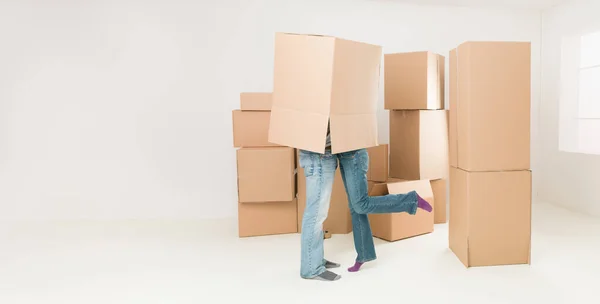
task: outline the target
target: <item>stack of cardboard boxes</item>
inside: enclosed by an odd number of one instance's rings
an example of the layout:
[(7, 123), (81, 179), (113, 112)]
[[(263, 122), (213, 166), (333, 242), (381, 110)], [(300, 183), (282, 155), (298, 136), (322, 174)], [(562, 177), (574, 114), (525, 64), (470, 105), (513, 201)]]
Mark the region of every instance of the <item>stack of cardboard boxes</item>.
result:
[(386, 240), (393, 241), (432, 232), (435, 223), (446, 223), (446, 186), (448, 171), (448, 131), (447, 114), (444, 108), (444, 57), (430, 52), (414, 52), (411, 53), (385, 54), (385, 108), (390, 110), (390, 164), (388, 185), (373, 185), (370, 191), (371, 196), (384, 195), (388, 193), (404, 193), (414, 190), (434, 205), (434, 213), (429, 213), (419, 209), (414, 217), (405, 213), (370, 215), (373, 235)]
[(449, 237), (450, 247), (465, 266), (481, 266), (515, 264), (527, 264), (530, 260), (531, 217), (530, 125), (530, 44), (517, 42), (466, 42), (450, 52), (450, 208)]
[(237, 152), (238, 194), (238, 221), (240, 237), (290, 233), (295, 233), (297, 229), (297, 210), (295, 180), (295, 171), (296, 167), (294, 149), (269, 143), (268, 134), (272, 95), (268, 93), (241, 93), (240, 98), (240, 110), (234, 110), (232, 115), (233, 121), (233, 129), (234, 147), (240, 148)]

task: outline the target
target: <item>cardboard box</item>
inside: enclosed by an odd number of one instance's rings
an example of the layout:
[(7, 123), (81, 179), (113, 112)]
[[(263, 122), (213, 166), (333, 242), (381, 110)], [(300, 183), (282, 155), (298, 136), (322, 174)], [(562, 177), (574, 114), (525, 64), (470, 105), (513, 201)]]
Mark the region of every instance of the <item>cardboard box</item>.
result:
[(240, 93), (240, 109), (243, 111), (270, 111), (272, 104), (272, 93), (260, 92), (247, 92), (243, 93)]
[[(434, 214), (420, 209), (419, 208), (414, 216), (407, 213), (369, 214), (369, 219), (373, 236), (389, 241), (395, 241), (416, 236), (433, 232), (434, 226)], [(381, 196), (390, 193), (400, 194), (415, 191), (433, 205), (434, 203), (434, 197), (429, 180), (420, 180), (418, 181), (409, 181), (387, 184), (375, 184), (370, 191), (369, 196)]]
[(268, 135), (270, 112), (266, 111), (245, 111), (235, 110), (232, 112), (233, 128), (233, 133), (234, 147), (264, 147), (279, 146), (268, 142)]
[(526, 170), (522, 171), (487, 172), (470, 172), (455, 168), (450, 168), (450, 207), (449, 238), (450, 248), (466, 267), (517, 264), (530, 264), (531, 230), (531, 172)]
[(448, 177), (448, 144), (447, 115), (445, 110), (424, 110), (422, 111), (390, 111), (390, 177), (408, 180), (419, 180), (428, 179), (433, 180)]
[(529, 42), (466, 42), (451, 52), (450, 109), (456, 113), (451, 113), (452, 151), (452, 164), (467, 171), (510, 171), (530, 169), (530, 118), (531, 96), (531, 47)]
[(238, 220), (239, 236), (244, 237), (270, 235), (293, 233), (297, 233), (297, 203), (295, 199), (289, 202), (268, 202), (257, 204), (238, 203)]
[(329, 239), (333, 236), (332, 235), (329, 231), (324, 231), (324, 239)]
[(437, 180), (431, 180), (431, 185), (434, 197), (435, 204), (434, 209), (434, 223), (437, 224), (447, 223), (447, 179), (439, 179)]
[(293, 200), (296, 196), (295, 187), (295, 166), (294, 149), (285, 147), (274, 147), (270, 148), (244, 148), (237, 150), (238, 192), (240, 203), (284, 202)]
[(389, 160), (389, 147), (386, 143), (375, 147), (372, 147), (367, 150), (369, 155), (369, 169), (367, 172), (367, 180), (371, 181), (382, 182), (386, 182), (387, 178), (388, 178), (389, 168), (388, 164)]
[(275, 39), (274, 81), (273, 102), (269, 135), (269, 142), (324, 154), (328, 122), (330, 127), (332, 150), (333, 154), (371, 147), (377, 145), (377, 104), (379, 97), (379, 80), (382, 51), (381, 47), (327, 36), (304, 35), (277, 33)]
[[(352, 232), (352, 223), (347, 195), (345, 191), (345, 187), (342, 179), (340, 170), (336, 170), (330, 203), (330, 207), (328, 212), (328, 216), (323, 225), (323, 229), (333, 234), (346, 234)], [(298, 232), (301, 232), (302, 220), (306, 204), (306, 179), (303, 168), (298, 167)]]
[(445, 59), (443, 56), (429, 52), (414, 52), (410, 53), (386, 54), (384, 58), (385, 88), (385, 109), (394, 110), (422, 110), (429, 109), (433, 110), (444, 109), (445, 63)]

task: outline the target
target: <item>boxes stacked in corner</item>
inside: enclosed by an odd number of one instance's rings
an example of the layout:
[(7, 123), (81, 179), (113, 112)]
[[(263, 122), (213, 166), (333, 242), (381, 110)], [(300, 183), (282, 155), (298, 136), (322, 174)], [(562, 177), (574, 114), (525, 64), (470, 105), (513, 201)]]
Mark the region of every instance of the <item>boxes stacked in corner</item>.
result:
[[(448, 173), (448, 115), (444, 107), (444, 91), (445, 57), (429, 52), (414, 52), (411, 53), (386, 54), (384, 59), (385, 69), (385, 108), (390, 110), (389, 178), (386, 182), (391, 189), (404, 190), (396, 193), (405, 193), (413, 190), (427, 193), (420, 196), (432, 194), (428, 200), (433, 206), (434, 212), (430, 214), (418, 209), (416, 216), (394, 214), (370, 216), (374, 236), (391, 241), (433, 232), (434, 223), (446, 223), (446, 184)], [(386, 185), (374, 186), (372, 195), (382, 195)]]
[(450, 207), (449, 238), (450, 248), (466, 267), (530, 263), (531, 215), (530, 127), (530, 64), (531, 52), (529, 42), (466, 42), (450, 52)]
[(241, 110), (233, 110), (234, 146), (240, 148), (237, 152), (238, 208), (238, 218), (239, 236), (243, 237), (280, 234), (297, 232), (297, 208), (295, 180), (295, 171), (296, 167), (294, 149), (275, 145), (268, 142), (268, 134), (271, 98), (271, 93), (243, 93), (240, 95), (241, 101)]

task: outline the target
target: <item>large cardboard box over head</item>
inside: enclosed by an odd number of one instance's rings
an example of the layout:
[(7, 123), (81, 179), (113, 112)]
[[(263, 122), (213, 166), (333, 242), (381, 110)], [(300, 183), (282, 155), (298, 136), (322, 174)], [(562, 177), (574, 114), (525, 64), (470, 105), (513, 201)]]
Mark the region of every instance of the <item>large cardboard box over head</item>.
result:
[(369, 157), (369, 167), (367, 173), (367, 181), (385, 182), (387, 181), (389, 172), (389, 147), (387, 144), (383, 144), (367, 149)]
[(295, 166), (294, 149), (286, 147), (274, 147), (270, 148), (241, 148), (237, 152), (238, 189), (239, 203), (249, 203), (280, 202), (291, 201), (296, 197), (295, 186)]
[(522, 171), (487, 172), (470, 172), (455, 168), (450, 168), (450, 206), (449, 239), (451, 249), (466, 267), (517, 264), (528, 264), (530, 260), (531, 234), (531, 172), (526, 170)]
[(445, 110), (423, 110), (421, 111), (390, 111), (390, 177), (408, 180), (437, 179), (448, 177), (448, 146), (447, 115)]
[(445, 59), (443, 56), (429, 52), (413, 52), (407, 53), (385, 54), (384, 60), (385, 102), (385, 109), (394, 110), (422, 110), (429, 109), (433, 110), (444, 109), (445, 65)]
[(297, 232), (297, 204), (295, 199), (289, 202), (280, 202), (250, 203), (238, 203), (238, 220), (239, 236), (242, 237), (295, 233)]
[[(323, 225), (323, 230), (335, 234), (346, 234), (352, 232), (352, 223), (348, 199), (339, 168), (335, 174), (328, 215)], [(306, 179), (303, 168), (298, 167), (298, 232), (301, 232), (302, 221), (306, 204)]]
[(469, 171), (495, 171), (526, 170), (530, 169), (530, 118), (531, 96), (531, 48), (529, 42), (467, 42), (452, 50), (450, 56), (450, 165)]
[(234, 147), (261, 147), (278, 146), (268, 141), (268, 133), (270, 117), (270, 111), (246, 111), (234, 110), (232, 113)]
[[(417, 208), (417, 212), (414, 216), (407, 213), (369, 214), (369, 219), (373, 236), (389, 241), (395, 241), (416, 236), (433, 232), (434, 228), (434, 216), (433, 212), (427, 212)], [(434, 206), (434, 197), (429, 180), (420, 180), (418, 181), (406, 181), (387, 184), (374, 184), (371, 189), (369, 195), (372, 196), (381, 196), (389, 193), (396, 194), (403, 194), (411, 191), (415, 191), (422, 197)]]
[(272, 93), (260, 92), (244, 92), (240, 94), (240, 109), (243, 111), (270, 111), (272, 104)]
[(371, 147), (377, 145), (377, 105), (379, 94), (379, 85), (382, 48), (378, 46), (325, 36), (305, 35), (277, 33), (275, 39), (274, 83), (273, 102), (269, 134), (269, 141), (277, 144), (324, 154), (328, 122), (330, 122), (330, 130), (332, 150), (333, 154)]

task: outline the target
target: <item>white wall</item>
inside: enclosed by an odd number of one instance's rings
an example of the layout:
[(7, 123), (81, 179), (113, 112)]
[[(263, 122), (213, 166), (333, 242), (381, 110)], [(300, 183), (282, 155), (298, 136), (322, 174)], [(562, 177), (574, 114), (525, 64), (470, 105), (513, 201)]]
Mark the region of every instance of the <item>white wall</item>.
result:
[[(384, 46), (384, 52), (429, 50), (445, 54), (464, 40), (516, 40), (533, 42), (533, 109), (535, 114), (539, 100), (540, 12), (416, 6), (383, 1), (261, 1), (257, 0), (217, 1), (136, 1), (132, 0), (60, 1), (14, 1), (0, 1), (0, 178), (0, 219), (23, 219), (90, 218), (95, 219), (232, 217), (236, 215), (236, 180), (235, 158), (231, 135), (231, 110), (237, 108), (239, 91), (270, 91), (272, 87), (273, 36), (276, 31), (329, 34)], [(381, 101), (380, 140), (387, 143), (388, 119)], [(534, 139), (537, 124), (534, 117)]]
[[(597, 15), (600, 11), (600, 1), (594, 0), (575, 0), (571, 2), (543, 12), (542, 59), (542, 89), (540, 111), (540, 140), (542, 152), (540, 160), (540, 178), (539, 191), (540, 199), (561, 205), (572, 210), (600, 216), (600, 156), (580, 154), (559, 151), (559, 97), (561, 62), (561, 45), (563, 37), (577, 35), (600, 30), (600, 19)], [(563, 102), (577, 102), (565, 100)]]

